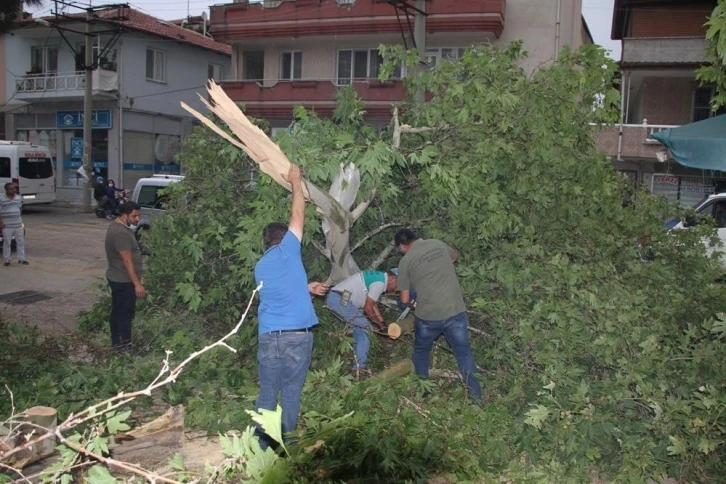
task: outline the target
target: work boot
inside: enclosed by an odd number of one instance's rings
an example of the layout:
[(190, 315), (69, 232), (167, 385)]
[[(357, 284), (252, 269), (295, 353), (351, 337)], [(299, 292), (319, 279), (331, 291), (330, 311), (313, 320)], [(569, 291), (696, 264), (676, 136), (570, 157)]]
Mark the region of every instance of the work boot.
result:
[(20, 260), (19, 259), (18, 264), (25, 265), (29, 265), (29, 262), (26, 260)]

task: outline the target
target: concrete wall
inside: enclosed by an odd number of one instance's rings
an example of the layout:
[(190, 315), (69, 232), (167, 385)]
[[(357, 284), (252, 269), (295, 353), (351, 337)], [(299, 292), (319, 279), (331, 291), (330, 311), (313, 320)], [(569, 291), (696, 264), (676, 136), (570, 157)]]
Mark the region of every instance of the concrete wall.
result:
[(504, 31), (497, 43), (507, 43), (520, 38), (524, 43), (524, 49), (528, 51), (529, 57), (522, 65), (529, 71), (533, 70), (544, 63), (550, 62), (555, 59), (555, 51), (557, 26), (557, 6), (560, 2), (560, 21), (559, 44), (560, 49), (566, 45), (576, 48), (583, 44), (581, 12), (582, 0), (539, 0), (535, 2), (528, 0), (507, 0)]
[[(198, 109), (203, 108), (196, 93), (202, 93), (207, 79), (207, 67), (209, 63), (222, 65), (226, 73), (230, 73), (231, 65), (229, 57), (200, 48), (192, 47), (169, 40), (134, 33), (125, 35), (121, 41), (121, 94), (125, 107), (130, 107), (136, 110), (180, 116), (189, 116), (181, 107), (180, 100)], [(153, 48), (165, 52), (166, 78), (163, 83), (146, 80), (146, 48)]]

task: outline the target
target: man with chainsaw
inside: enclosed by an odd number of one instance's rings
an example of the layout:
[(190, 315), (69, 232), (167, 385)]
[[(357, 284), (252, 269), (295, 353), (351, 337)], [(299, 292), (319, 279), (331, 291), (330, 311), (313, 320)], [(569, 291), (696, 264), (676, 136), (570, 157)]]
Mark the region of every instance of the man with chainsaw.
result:
[(349, 277), (332, 288), (327, 297), (327, 306), (336, 316), (351, 327), (353, 333), (355, 361), (353, 371), (359, 371), (366, 370), (367, 357), (370, 346), (369, 333), (372, 329), (371, 322), (375, 324), (380, 331), (385, 330), (385, 322), (378, 307), (378, 300), (384, 292), (397, 290), (397, 269), (388, 272), (376, 271), (363, 271)]
[(428, 378), (430, 353), (436, 339), (443, 334), (453, 351), (457, 361), (460, 373), (472, 396), (481, 402), (482, 396), (480, 385), (475, 375), (477, 370), (468, 338), (468, 324), (465, 304), (454, 266), (459, 254), (444, 242), (434, 239), (419, 239), (412, 230), (402, 229), (395, 234), (395, 245), (404, 255), (399, 264), (398, 288), (400, 292), (400, 299), (403, 304), (411, 303), (411, 287), (415, 286), (417, 295), (416, 299), (414, 329), (415, 338), (412, 359), (416, 374), (424, 378)]

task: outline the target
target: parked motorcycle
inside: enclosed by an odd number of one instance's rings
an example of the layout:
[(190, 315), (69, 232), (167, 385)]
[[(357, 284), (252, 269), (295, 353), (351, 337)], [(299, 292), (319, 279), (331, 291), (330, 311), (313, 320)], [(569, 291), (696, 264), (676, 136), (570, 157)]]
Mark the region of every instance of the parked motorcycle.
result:
[(95, 207), (95, 213), (98, 218), (114, 219), (119, 215), (123, 206), (130, 201), (129, 190), (123, 190), (115, 200), (115, 204), (111, 202), (107, 196), (104, 196), (99, 204)]

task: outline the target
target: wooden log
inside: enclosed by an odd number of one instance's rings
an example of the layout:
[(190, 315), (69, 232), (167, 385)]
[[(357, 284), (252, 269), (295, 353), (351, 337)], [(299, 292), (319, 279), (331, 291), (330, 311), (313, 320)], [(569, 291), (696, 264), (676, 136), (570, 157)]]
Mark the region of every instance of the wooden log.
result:
[(181, 438), (184, 428), (184, 409), (182, 405), (169, 408), (167, 412), (154, 420), (123, 434), (119, 434), (115, 436), (109, 448), (114, 459), (135, 463), (144, 466), (158, 459), (158, 455), (173, 455), (176, 448), (181, 447)]
[(412, 361), (407, 358), (392, 365), (383, 371), (375, 375), (371, 380), (378, 380), (388, 382), (393, 381), (406, 375), (414, 371), (414, 367)]
[(54, 453), (56, 441), (54, 436), (32, 444), (38, 437), (49, 431), (55, 430), (57, 423), (57, 410), (50, 407), (36, 406), (28, 409), (18, 415), (17, 419), (21, 421), (16, 428), (3, 430), (9, 434), (3, 437), (0, 443), (0, 452), (9, 450), (31, 443), (28, 447), (1, 461), (4, 464), (20, 469), (30, 464), (46, 458)]
[(414, 328), (414, 316), (410, 315), (401, 321), (392, 323), (388, 327), (388, 336), (392, 339), (398, 339), (403, 335), (411, 332)]

